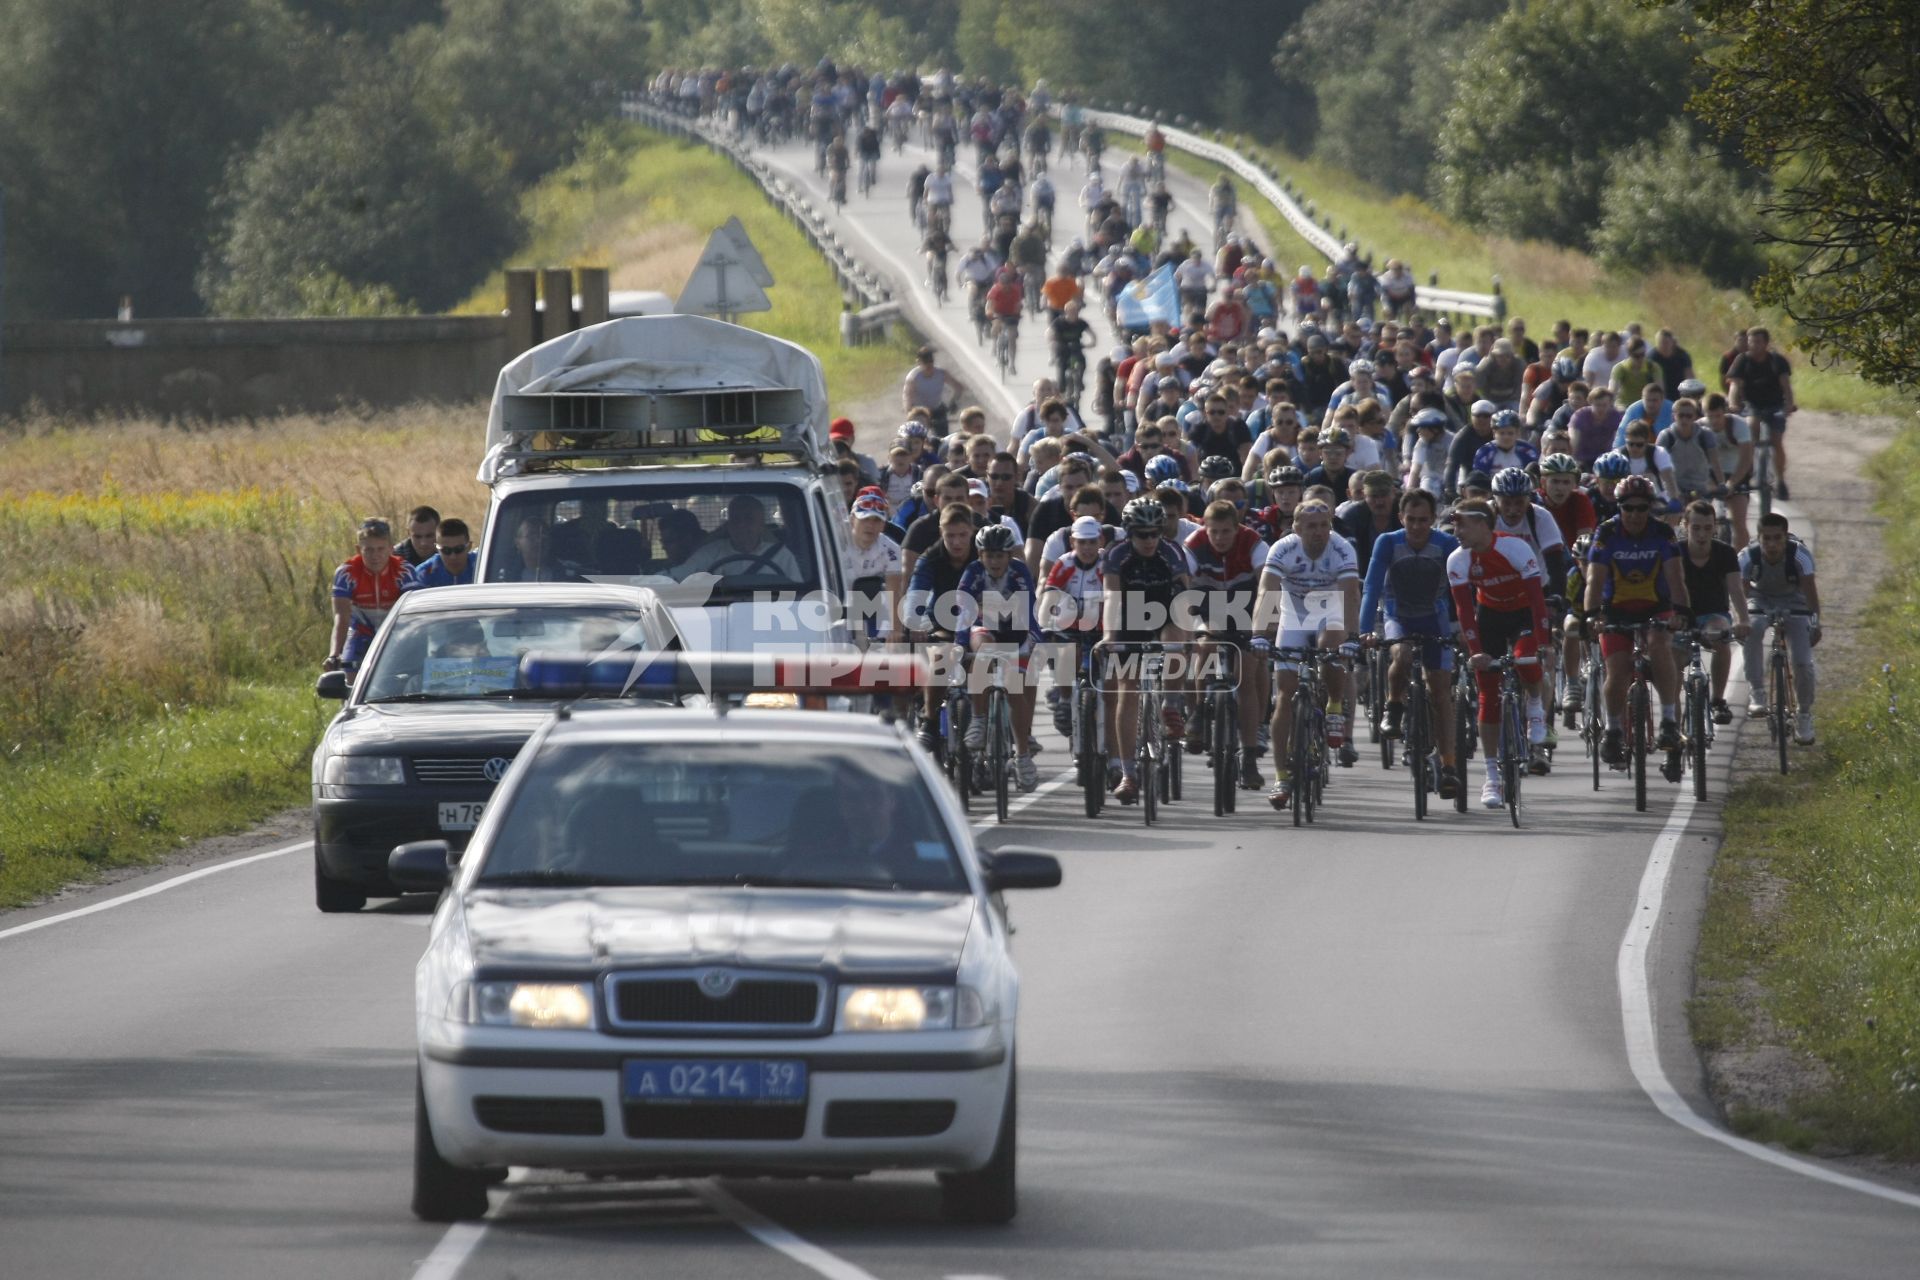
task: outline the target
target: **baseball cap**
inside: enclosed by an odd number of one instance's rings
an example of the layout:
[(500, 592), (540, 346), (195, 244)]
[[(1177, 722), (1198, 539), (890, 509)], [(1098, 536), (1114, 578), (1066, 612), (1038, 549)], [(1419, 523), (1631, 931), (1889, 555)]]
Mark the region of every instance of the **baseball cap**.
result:
[(1485, 399), (1479, 399), (1472, 404), (1470, 412), (1473, 416), (1490, 415), (1496, 413), (1496, 406), (1492, 401)]
[(1491, 490), (1491, 481), (1488, 475), (1482, 471), (1474, 471), (1467, 474), (1461, 482), (1461, 488), (1466, 489), (1470, 488), (1485, 491)]
[(884, 499), (860, 498), (853, 504), (851, 515), (854, 520), (875, 519), (884, 521), (889, 517)]
[(832, 420), (829, 429), (829, 437), (836, 440), (841, 439), (852, 439), (856, 433), (853, 422), (844, 416)]
[(1099, 519), (1093, 516), (1081, 516), (1074, 520), (1070, 532), (1072, 538), (1079, 539), (1098, 539), (1102, 533), (1102, 525)]
[(990, 496), (989, 489), (985, 481), (978, 478), (971, 478), (968, 482), (969, 495), (985, 498)]

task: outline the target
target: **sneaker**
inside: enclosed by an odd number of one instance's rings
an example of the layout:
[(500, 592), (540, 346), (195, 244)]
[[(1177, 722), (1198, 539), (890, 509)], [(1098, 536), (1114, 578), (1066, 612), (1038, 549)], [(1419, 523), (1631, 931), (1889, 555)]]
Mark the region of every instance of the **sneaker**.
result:
[(1602, 758), (1605, 763), (1614, 768), (1624, 768), (1627, 762), (1627, 749), (1622, 729), (1610, 728), (1606, 730), (1601, 750)]
[(1442, 763), (1436, 776), (1436, 787), (1438, 795), (1443, 799), (1452, 800), (1459, 792), (1459, 777), (1456, 769)]
[(1538, 776), (1544, 776), (1550, 772), (1550, 760), (1544, 744), (1535, 744), (1530, 750), (1527, 768), (1529, 773)]
[(1186, 737), (1186, 723), (1182, 709), (1170, 706), (1163, 707), (1162, 716), (1164, 729), (1169, 740), (1178, 741)]
[(1326, 718), (1326, 736), (1328, 747), (1338, 747), (1345, 743), (1347, 734), (1347, 725), (1346, 716), (1330, 714)]
[(1530, 745), (1537, 746), (1544, 744), (1547, 739), (1547, 727), (1545, 722), (1544, 715), (1536, 716), (1530, 714), (1528, 720), (1528, 737)]
[(1569, 683), (1564, 691), (1563, 700), (1563, 708), (1570, 718), (1580, 712), (1584, 706), (1584, 699), (1585, 687), (1583, 683)]
[(1188, 755), (1201, 755), (1207, 748), (1206, 738), (1203, 726), (1197, 720), (1188, 727), (1184, 739), (1184, 749)]
[(1358, 752), (1351, 743), (1344, 742), (1338, 747), (1336, 755), (1338, 766), (1345, 768), (1350, 768), (1357, 764), (1358, 758)]
[(1267, 797), (1271, 806), (1276, 810), (1285, 811), (1291, 807), (1292, 793), (1292, 787), (1290, 779), (1284, 778), (1278, 778), (1268, 792)]
[(984, 749), (986, 742), (986, 716), (977, 715), (970, 718), (963, 734), (965, 744), (970, 752), (979, 753)]
[(1106, 784), (1109, 791), (1116, 790), (1123, 776), (1123, 769), (1118, 760), (1109, 759), (1106, 764)]
[(1383, 736), (1390, 740), (1400, 739), (1403, 735), (1403, 723), (1406, 707), (1404, 703), (1390, 702), (1387, 705), (1387, 715)]
[(1072, 735), (1072, 717), (1070, 705), (1063, 701), (1055, 704), (1051, 709), (1053, 726), (1059, 735), (1071, 741)]
[(1114, 800), (1123, 805), (1130, 805), (1136, 803), (1139, 797), (1138, 785), (1135, 779), (1123, 777), (1113, 790)]
[(1481, 803), (1484, 808), (1495, 810), (1505, 807), (1506, 801), (1503, 788), (1497, 775), (1489, 775), (1485, 781), (1481, 793)]
[(1027, 740), (1026, 749), (1026, 754), (1036, 756), (1044, 751), (1044, 747), (1035, 735), (1030, 734)]
[(1031, 755), (1023, 755), (1016, 758), (1013, 765), (1013, 773), (1015, 784), (1021, 792), (1031, 792), (1035, 790), (1039, 782), (1037, 766)]
[(1546, 722), (1546, 731), (1543, 744), (1550, 753), (1557, 747), (1559, 736), (1557, 722), (1550, 718)]
[(1654, 747), (1661, 751), (1675, 752), (1681, 749), (1682, 744), (1675, 722), (1670, 719), (1662, 719)]
[(1253, 791), (1259, 790), (1263, 781), (1263, 775), (1255, 759), (1250, 756), (1244, 756), (1241, 765), (1240, 785), (1242, 789)]
[(1798, 713), (1796, 720), (1795, 742), (1799, 745), (1805, 746), (1812, 745), (1815, 741), (1815, 732), (1813, 718), (1811, 712), (1803, 711)]
[(1780, 477), (1777, 482), (1776, 489), (1779, 497), (1784, 500), (1790, 500), (1791, 495), (1787, 482), (1784, 477)]
[(1723, 726), (1731, 724), (1733, 720), (1733, 713), (1729, 705), (1723, 698), (1712, 703), (1712, 717), (1714, 724)]
[(1747, 707), (1747, 718), (1752, 719), (1762, 718), (1767, 715), (1768, 709), (1764, 703), (1756, 699), (1750, 698)]

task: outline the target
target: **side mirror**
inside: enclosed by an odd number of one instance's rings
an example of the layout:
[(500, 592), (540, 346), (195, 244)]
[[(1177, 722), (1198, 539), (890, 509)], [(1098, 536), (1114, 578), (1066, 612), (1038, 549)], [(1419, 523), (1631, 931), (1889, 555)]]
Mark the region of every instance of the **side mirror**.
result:
[(343, 671), (327, 671), (320, 674), (316, 680), (315, 691), (316, 696), (323, 699), (344, 700), (348, 697), (350, 690), (347, 674)]
[(388, 859), (388, 877), (395, 887), (405, 891), (440, 891), (450, 883), (456, 860), (446, 840), (425, 840), (400, 845), (392, 850)]
[(1058, 887), (1062, 879), (1062, 870), (1058, 859), (1050, 854), (1015, 848), (1004, 848), (991, 854), (982, 854), (982, 867), (987, 889), (991, 893), (1022, 889), (1040, 889)]

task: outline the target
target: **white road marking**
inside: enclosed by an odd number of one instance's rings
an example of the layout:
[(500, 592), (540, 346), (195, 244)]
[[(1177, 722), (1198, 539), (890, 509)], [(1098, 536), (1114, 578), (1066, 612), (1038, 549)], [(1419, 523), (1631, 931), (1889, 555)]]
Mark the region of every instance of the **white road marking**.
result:
[(486, 1222), (464, 1222), (451, 1225), (430, 1255), (420, 1263), (414, 1273), (413, 1280), (454, 1280), (463, 1265), (477, 1248), (487, 1233), (488, 1228)]
[(213, 875), (311, 848), (311, 840), (208, 866), (108, 900), (0, 930), (0, 940), (34, 931), (71, 920), (120, 907)]
[(691, 1184), (691, 1191), (711, 1207), (760, 1242), (828, 1280), (877, 1280), (870, 1272), (802, 1238), (743, 1203), (714, 1182), (708, 1181)]
[(1666, 823), (1654, 843), (1640, 886), (1634, 915), (1622, 939), (1618, 953), (1617, 977), (1629, 1065), (1638, 1083), (1660, 1112), (1680, 1126), (1750, 1157), (1815, 1180), (1913, 1208), (1920, 1208), (1920, 1196), (1841, 1172), (1740, 1137), (1697, 1113), (1672, 1085), (1661, 1064), (1654, 1018), (1650, 963), (1652, 942), (1660, 919), (1674, 855), (1695, 806), (1691, 788), (1685, 788), (1676, 799)]

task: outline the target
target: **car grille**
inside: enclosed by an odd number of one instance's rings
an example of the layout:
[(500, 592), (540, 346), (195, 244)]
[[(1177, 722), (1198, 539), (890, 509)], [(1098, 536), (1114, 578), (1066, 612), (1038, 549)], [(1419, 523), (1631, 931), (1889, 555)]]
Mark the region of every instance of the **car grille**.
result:
[(484, 755), (447, 757), (414, 757), (412, 762), (416, 778), (423, 783), (468, 783), (491, 784), (485, 773), (488, 761), (497, 758), (512, 761), (514, 752), (498, 752)]
[(657, 977), (619, 976), (612, 980), (611, 1020), (618, 1029), (645, 1030), (666, 1028), (806, 1030), (821, 1022), (825, 995), (825, 983), (815, 978), (739, 977), (727, 993), (717, 998), (704, 991), (697, 976), (661, 976)]
[(804, 1136), (808, 1107), (798, 1104), (709, 1104), (693, 1105), (629, 1104), (623, 1108), (625, 1133), (629, 1138), (704, 1141), (775, 1141), (798, 1140)]
[(957, 1106), (953, 1101), (920, 1100), (875, 1100), (871, 1101), (836, 1101), (828, 1103), (825, 1116), (825, 1136), (829, 1138), (908, 1138), (933, 1136), (944, 1132), (951, 1126)]
[(508, 1133), (596, 1136), (605, 1133), (605, 1117), (601, 1101), (593, 1098), (504, 1097), (483, 1096), (474, 1098), (474, 1113), (481, 1125), (491, 1130)]

